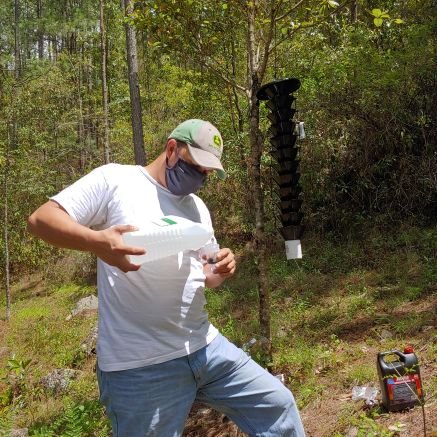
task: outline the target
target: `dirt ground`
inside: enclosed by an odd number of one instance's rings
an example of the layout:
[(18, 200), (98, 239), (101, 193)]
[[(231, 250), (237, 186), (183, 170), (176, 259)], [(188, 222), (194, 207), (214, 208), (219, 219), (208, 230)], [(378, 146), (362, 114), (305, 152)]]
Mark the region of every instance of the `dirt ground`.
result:
[[(437, 344), (437, 295), (431, 295), (419, 303), (408, 302), (396, 309), (399, 314), (413, 310), (417, 313), (434, 313), (432, 326), (427, 326), (425, 330), (420, 330), (414, 337), (414, 343), (421, 346), (416, 352), (419, 357), (424, 357), (419, 361), (422, 384), (427, 397), (424, 410), (419, 406), (407, 411), (384, 413), (379, 413), (381, 397), (379, 392), (376, 404), (371, 411), (363, 400), (356, 401), (352, 399), (351, 390), (335, 386), (336, 382), (325, 376), (320, 375), (320, 382), (325, 388), (321, 395), (307, 405), (301, 411), (302, 420), (308, 437), (331, 437), (337, 433), (345, 437), (376, 437), (380, 435), (387, 436), (391, 430), (393, 437), (437, 437), (437, 400), (436, 393), (427, 393), (427, 383), (435, 388), (437, 375), (437, 360), (433, 353)], [(199, 404), (195, 404), (190, 414), (184, 434), (185, 437), (241, 437), (246, 436), (230, 420), (218, 413)], [(353, 328), (344, 330), (344, 340), (350, 345), (360, 348), (364, 351), (362, 358), (350, 365), (366, 364), (373, 365), (378, 351), (375, 347), (369, 347), (364, 339), (371, 334), (372, 325), (361, 324), (357, 319)], [(362, 414), (372, 418), (365, 423), (365, 419), (359, 420), (358, 425), (351, 425), (351, 417), (358, 417)], [(426, 432), (424, 430), (423, 412), (425, 414)], [(384, 434), (378, 433), (377, 428), (384, 429)], [(379, 388), (378, 381), (375, 381), (375, 387)]]
[[(354, 426), (345, 427), (341, 426), (342, 418), (344, 418), (344, 411), (348, 411), (346, 404), (350, 404), (351, 410), (357, 413), (361, 412), (365, 413), (370, 410), (363, 401), (353, 401), (351, 394), (339, 391), (335, 392), (331, 391), (325, 392), (320, 398), (305, 407), (301, 413), (305, 428), (308, 437), (331, 437), (337, 430), (347, 437), (356, 437), (358, 434), (358, 428)], [(416, 407), (408, 411), (385, 413), (375, 418), (375, 423), (382, 426), (386, 429), (393, 431), (397, 437), (414, 437), (424, 436), (423, 425), (423, 413), (421, 407)], [(437, 437), (437, 401), (431, 400), (425, 407), (426, 433), (426, 437)], [(427, 372), (422, 372), (422, 381), (428, 377)]]
[[(363, 401), (352, 401), (352, 395), (338, 391), (334, 393), (330, 390), (301, 411), (302, 420), (308, 437), (332, 437), (337, 431), (346, 437), (358, 437), (358, 427), (350, 426), (345, 429), (341, 429), (341, 413), (345, 403), (354, 403), (354, 411), (361, 410), (365, 413), (366, 407)], [(247, 435), (239, 431), (235, 424), (224, 416), (200, 404), (194, 404), (184, 432), (184, 437), (243, 437)], [(376, 423), (393, 432), (396, 437), (420, 437), (425, 436), (423, 429), (423, 415), (421, 407), (417, 407), (412, 410), (387, 414), (376, 419)], [(426, 437), (437, 437), (437, 400), (432, 400), (425, 407), (426, 429)], [(359, 434), (362, 436), (374, 434)]]
[[(326, 387), (319, 398), (312, 401), (301, 410), (301, 416), (308, 437), (332, 437), (337, 432), (346, 437), (376, 437), (382, 434), (376, 430), (378, 426), (385, 430), (384, 437), (389, 430), (397, 437), (437, 437), (437, 398), (428, 396), (424, 409), (425, 414), (426, 432), (424, 432), (423, 413), (421, 406), (405, 411), (378, 414), (381, 399), (378, 393), (377, 405), (373, 407), (373, 413), (363, 400), (356, 401), (352, 399), (352, 392), (345, 389), (336, 387), (329, 378), (321, 376), (320, 383)], [(194, 404), (183, 435), (187, 437), (239, 437), (246, 436), (232, 422), (222, 415), (200, 404)], [(422, 383), (426, 393), (426, 386), (437, 379), (437, 360), (431, 359), (420, 362), (420, 368)], [(371, 417), (368, 422), (370, 430), (366, 431), (362, 420), (358, 426), (351, 425), (351, 416), (358, 417), (362, 414)], [(363, 355), (363, 362), (373, 360), (377, 352), (369, 347)], [(431, 342), (437, 342), (436, 330), (434, 326)], [(424, 347), (428, 347), (430, 334), (427, 333), (428, 341)]]
[[(337, 433), (345, 437), (378, 437), (379, 434), (363, 431), (362, 427), (351, 425), (349, 419), (370, 412), (363, 401), (353, 401), (350, 390), (338, 387), (327, 377), (320, 374), (320, 382), (325, 388), (319, 397), (308, 404), (301, 411), (302, 420), (308, 437), (331, 437)], [(375, 424), (393, 432), (393, 436), (400, 437), (437, 437), (437, 397), (435, 392), (432, 398), (428, 392), (428, 397), (425, 405), (426, 435), (424, 429), (422, 408), (416, 407), (412, 410), (372, 416)], [(427, 355), (428, 359), (420, 360), (420, 368), (423, 385), (427, 394), (427, 383), (436, 388), (437, 368), (437, 358), (431, 353), (426, 354), (428, 348), (434, 351), (437, 344), (437, 294), (428, 297), (419, 303), (406, 303), (396, 310), (400, 312), (410, 312), (414, 304), (414, 312), (419, 313), (426, 312), (434, 314), (432, 326), (428, 326), (426, 331), (418, 333), (415, 339), (417, 344), (423, 345), (417, 352), (418, 356)], [(195, 403), (188, 418), (183, 437), (246, 437), (244, 433), (238, 430), (234, 423), (219, 413), (199, 403)], [(371, 326), (356, 320), (353, 328), (345, 331), (343, 340), (355, 347), (361, 347), (366, 348), (366, 352), (363, 356), (362, 362), (374, 362), (378, 350), (369, 348), (366, 344), (364, 339), (370, 334)], [(0, 346), (4, 344), (2, 340), (6, 324), (4, 320), (0, 320)], [(40, 295), (41, 289), (33, 284), (32, 290), (34, 295)], [(6, 355), (10, 352), (8, 348), (0, 347), (0, 356)]]

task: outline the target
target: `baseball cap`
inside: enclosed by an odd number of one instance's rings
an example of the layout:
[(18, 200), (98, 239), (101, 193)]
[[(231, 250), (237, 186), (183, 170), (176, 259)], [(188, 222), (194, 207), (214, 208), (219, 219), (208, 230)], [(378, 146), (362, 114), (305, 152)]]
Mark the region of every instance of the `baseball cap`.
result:
[(227, 177), (220, 160), (223, 150), (223, 141), (220, 133), (216, 127), (207, 121), (196, 119), (191, 119), (183, 122), (174, 129), (167, 139), (175, 139), (187, 144), (191, 156), (197, 165), (207, 168), (216, 170), (219, 178), (224, 179)]

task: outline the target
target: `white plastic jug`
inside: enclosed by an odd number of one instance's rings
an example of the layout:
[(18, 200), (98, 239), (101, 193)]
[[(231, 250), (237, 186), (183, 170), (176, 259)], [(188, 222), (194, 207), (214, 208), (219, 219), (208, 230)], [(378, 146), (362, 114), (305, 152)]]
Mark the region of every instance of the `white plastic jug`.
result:
[(142, 247), (147, 251), (144, 255), (130, 255), (131, 262), (137, 264), (141, 264), (169, 256), (185, 250), (198, 250), (208, 242), (213, 236), (213, 230), (200, 223), (197, 223), (182, 217), (168, 215), (142, 225), (139, 230), (134, 232), (124, 233), (122, 237), (126, 245)]

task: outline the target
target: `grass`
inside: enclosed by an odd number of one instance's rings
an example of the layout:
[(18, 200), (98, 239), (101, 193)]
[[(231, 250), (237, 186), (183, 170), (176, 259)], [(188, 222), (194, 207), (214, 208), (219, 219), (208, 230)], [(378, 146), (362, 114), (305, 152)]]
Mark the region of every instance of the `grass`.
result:
[[(388, 429), (387, 418), (376, 408), (368, 410), (346, 398), (353, 386), (368, 385), (378, 386), (375, 358), (378, 351), (402, 348), (407, 343), (413, 343), (423, 364), (424, 383), (429, 398), (437, 394), (436, 368), (437, 346), (431, 339), (435, 333), (436, 251), (433, 241), (437, 238), (435, 231), (406, 228), (398, 232), (384, 235), (374, 232), (364, 241), (338, 243), (309, 238), (303, 241), (304, 259), (287, 262), (281, 254), (272, 255), (269, 262), (269, 279), (272, 293), (271, 314), (273, 349), (273, 371), (286, 375), (286, 383), (292, 390), (304, 415), (318, 405), (318, 422), (326, 424), (326, 435), (317, 430), (314, 435), (343, 436), (353, 426), (361, 436), (395, 436), (396, 423)], [(80, 298), (96, 292), (93, 287), (70, 281), (63, 284), (35, 281), (29, 284), (17, 283), (13, 290), (12, 320), (8, 322), (0, 321), (3, 353), (0, 357), (0, 392), (6, 393), (0, 397), (0, 433), (12, 427), (28, 427), (30, 436), (103, 436), (109, 434), (109, 424), (99, 403), (94, 372), (94, 359), (85, 356), (79, 347), (97, 320), (95, 316), (66, 319)], [(255, 278), (256, 274), (251, 256), (242, 256), (237, 277), (218, 290), (207, 290), (208, 310), (211, 320), (223, 333), (240, 346), (254, 338), (259, 340), (258, 299)], [(68, 393), (56, 395), (45, 392), (38, 381), (51, 370), (64, 367), (81, 370), (80, 376), (71, 382)], [(262, 358), (258, 340), (248, 351), (256, 359)], [(13, 373), (7, 363), (13, 358), (22, 364), (23, 368)], [(314, 422), (306, 418), (310, 428)]]
[[(96, 435), (92, 429), (95, 424), (100, 423), (99, 428), (108, 430), (108, 425), (102, 409), (97, 400), (97, 388), (92, 368), (86, 361), (80, 345), (85, 339), (96, 322), (96, 317), (77, 317), (66, 320), (78, 299), (84, 296), (95, 293), (95, 287), (72, 284), (60, 286), (48, 286), (45, 293), (40, 293), (36, 296), (29, 293), (26, 297), (21, 288), (13, 290), (20, 298), (14, 301), (11, 321), (2, 325), (4, 340), (3, 345), (10, 353), (2, 357), (0, 370), (1, 388), (6, 395), (0, 398), (0, 430), (13, 422), (14, 427), (28, 427), (30, 435)], [(78, 368), (82, 370), (81, 377), (70, 384), (68, 395), (59, 396), (42, 389), (39, 380), (55, 368)], [(10, 369), (11, 359), (21, 362), (29, 361), (29, 365), (22, 369), (18, 379)], [(89, 428), (79, 428), (75, 422), (90, 422)]]
[(12, 349), (17, 356), (24, 357), (39, 357), (38, 363), (40, 367), (50, 366), (65, 367), (72, 365), (78, 352), (78, 346), (85, 337), (95, 322), (95, 320), (89, 319), (72, 318), (69, 322), (66, 318), (74, 307), (74, 303), (87, 292), (91, 294), (96, 292), (93, 288), (84, 289), (83, 287), (74, 285), (60, 287), (45, 296), (41, 296), (35, 299), (21, 300), (16, 303), (13, 308), (13, 316), (9, 324), (6, 345)]

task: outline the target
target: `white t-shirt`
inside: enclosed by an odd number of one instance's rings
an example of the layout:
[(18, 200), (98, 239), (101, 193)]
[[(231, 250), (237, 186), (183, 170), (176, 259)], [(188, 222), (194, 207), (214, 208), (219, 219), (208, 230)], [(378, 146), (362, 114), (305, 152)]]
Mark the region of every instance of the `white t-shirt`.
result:
[[(209, 344), (219, 332), (209, 322), (204, 306), (206, 302), (204, 294), (205, 280), (202, 264), (197, 251), (185, 251), (175, 255), (143, 264), (138, 271), (125, 273), (119, 269), (109, 265), (98, 259), (97, 278), (99, 301), (99, 335), (97, 350), (99, 367), (104, 371), (116, 371), (156, 364), (187, 355)], [(51, 198), (58, 203), (80, 224), (99, 230), (119, 224), (129, 224), (141, 227), (142, 223), (167, 215), (181, 216), (212, 227), (209, 211), (201, 199), (195, 195), (176, 196), (154, 180), (142, 166), (108, 164), (94, 170)]]

